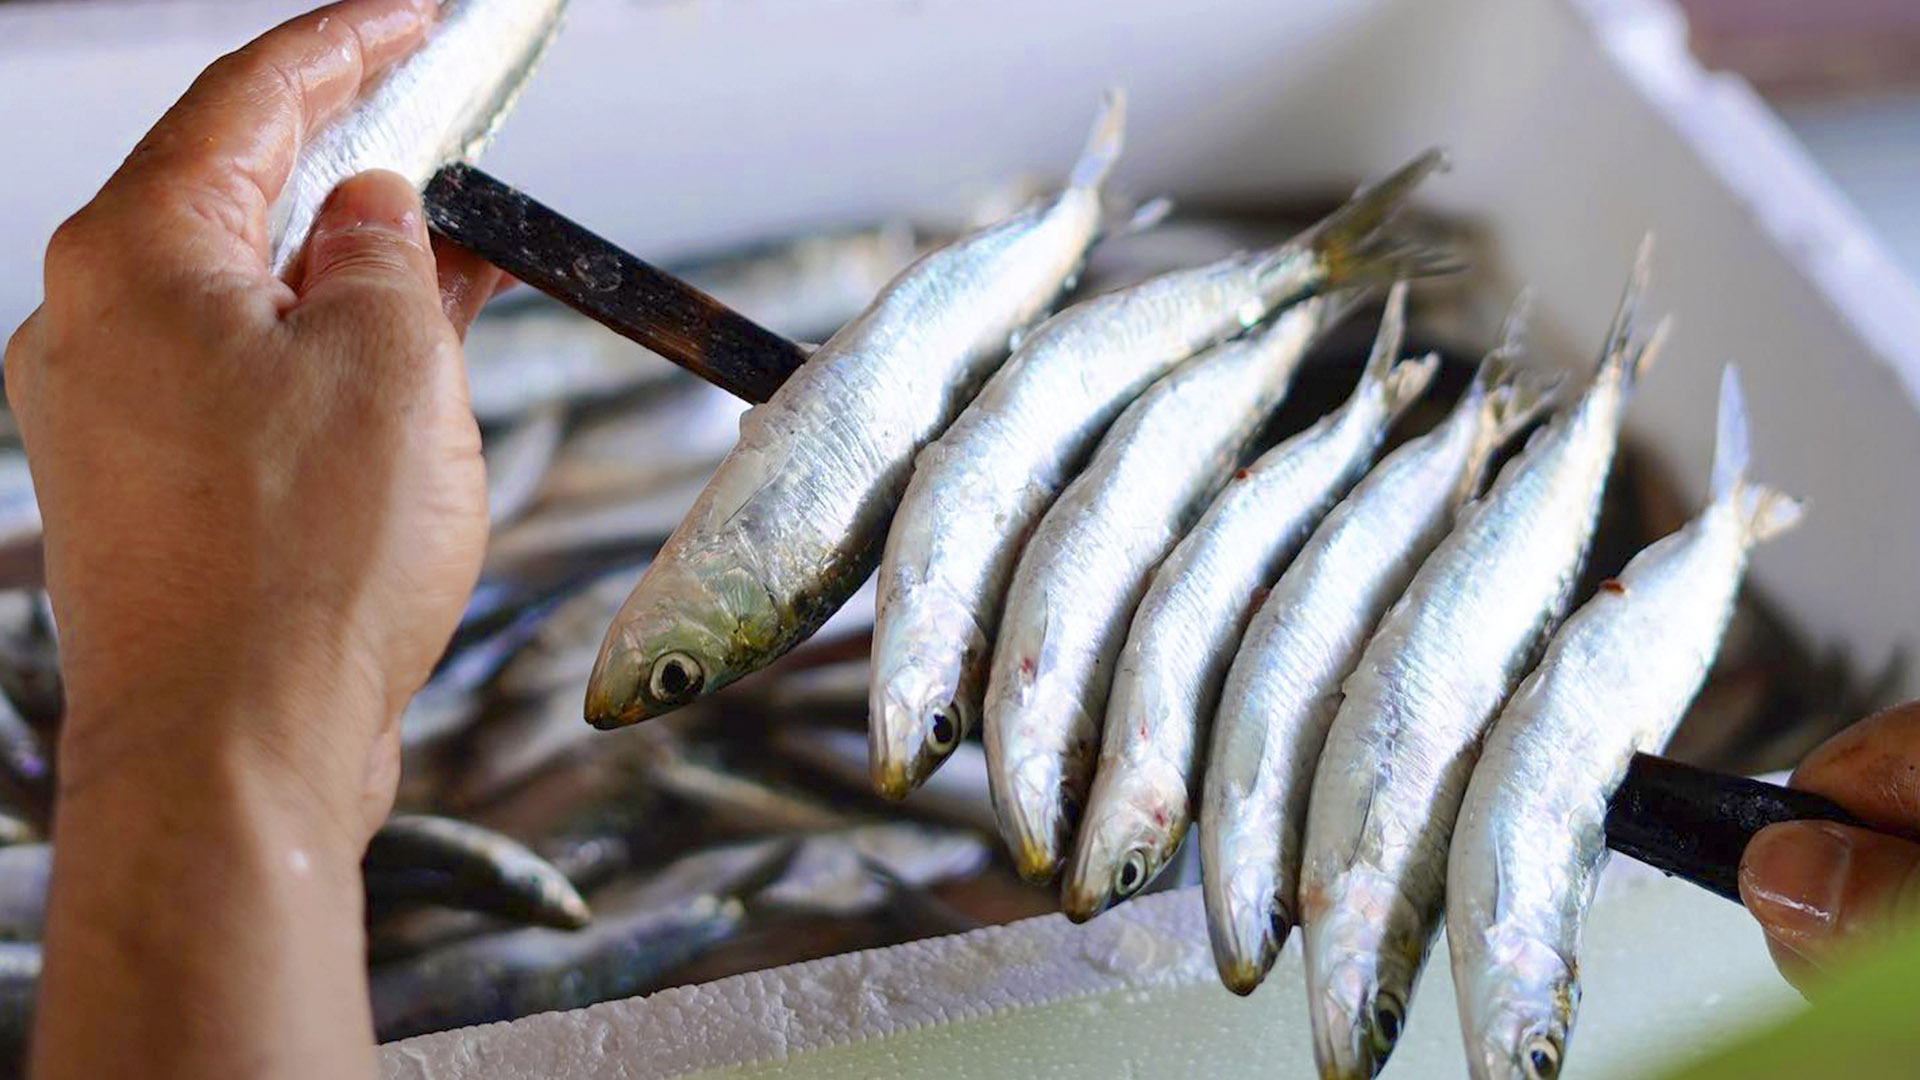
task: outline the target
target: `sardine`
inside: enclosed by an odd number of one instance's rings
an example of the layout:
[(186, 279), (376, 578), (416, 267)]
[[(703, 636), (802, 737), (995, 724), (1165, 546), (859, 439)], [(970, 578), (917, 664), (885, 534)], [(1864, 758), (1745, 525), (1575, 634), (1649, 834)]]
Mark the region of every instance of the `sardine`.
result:
[(50, 844), (42, 843), (26, 843), (0, 848), (0, 942), (40, 941), (43, 935), (53, 850)]
[(450, 649), (426, 684), (410, 699), (400, 718), (401, 743), (404, 749), (414, 750), (435, 744), (467, 729), (482, 713), (484, 689), (499, 676), (504, 666), (521, 653), (570, 602), (564, 597), (554, 597), (533, 604), (519, 611), (511, 620), (484, 636)]
[(1056, 197), (921, 258), (892, 283), (861, 316), (833, 336), (765, 403), (743, 418), (741, 439), (640, 582), (609, 631), (586, 696), (586, 717), (596, 727), (624, 726), (671, 710), (765, 665), (811, 633), (869, 576), (916, 452), (941, 432), (1005, 355), (1009, 339), (1043, 316), (1079, 266), (1101, 227), (1100, 189), (1120, 150), (1123, 109), (1118, 93), (1111, 95), (1066, 189)]
[(49, 747), (39, 732), (29, 725), (4, 695), (0, 695), (0, 795), (5, 797), (5, 805), (22, 812), (38, 824), (45, 825), (50, 818), (53, 798), (53, 761)]
[(1370, 633), (1451, 526), (1455, 510), (1475, 493), (1482, 472), (1493, 453), (1537, 415), (1546, 397), (1516, 380), (1505, 349), (1487, 358), (1474, 381), (1440, 426), (1389, 454), (1319, 525), (1255, 613), (1231, 662), (1211, 733), (1199, 813), (1199, 846), (1210, 939), (1222, 981), (1236, 993), (1250, 994), (1269, 970), (1288, 933), (1298, 922), (1297, 885), (1310, 784), (1328, 728), (1340, 703), (1340, 684), (1353, 670)]
[(1579, 401), (1535, 436), (1429, 557), (1384, 619), (1341, 689), (1345, 697), (1330, 728), (1311, 791), (1299, 897), (1315, 1050), (1323, 1077), (1372, 1077), (1385, 1062), (1404, 1026), (1409, 997), (1441, 920), (1447, 847), (1479, 739), (1565, 610), (1592, 533), (1630, 388), (1658, 353), (1664, 326), (1644, 343), (1632, 335), (1652, 252), (1644, 245), (1592, 382)]
[(1371, 238), (1384, 219), (1443, 159), (1432, 151), (1357, 197), (1306, 235), (1282, 246), (1167, 275), (1069, 307), (1033, 332), (943, 437), (920, 454), (882, 557), (871, 707), (873, 780), (880, 792), (896, 799), (922, 780), (979, 721), (985, 697), (989, 648), (998, 633), (1004, 597), (1022, 546), (1113, 421), (1146, 388), (1189, 357), (1258, 323), (1274, 309), (1340, 283), (1422, 271), (1426, 256), (1378, 246)]
[(684, 280), (774, 332), (802, 341), (819, 341), (837, 331), (916, 258), (919, 250), (913, 228), (904, 221), (890, 221), (874, 227), (803, 236), (754, 251), (674, 268)]
[(975, 875), (988, 863), (991, 854), (985, 842), (972, 832), (904, 822), (869, 825), (806, 837), (799, 842), (787, 870), (749, 900), (749, 910), (795, 915), (830, 915), (846, 918), (873, 912), (885, 904), (901, 884), (914, 890)]
[(0, 810), (0, 848), (33, 842), (42, 837), (39, 829), (31, 822), (15, 813)]
[(702, 477), (691, 476), (637, 496), (612, 500), (570, 500), (549, 504), (499, 530), (491, 537), (482, 573), (487, 580), (538, 578), (640, 560), (659, 548), (704, 489)]
[(1150, 573), (1217, 492), (1277, 404), (1307, 343), (1324, 322), (1329, 300), (1314, 296), (1252, 336), (1199, 353), (1149, 388), (1116, 419), (1087, 466), (1043, 517), (1023, 551), (1007, 592), (1006, 610), (990, 667), (982, 728), (994, 805), (1017, 870), (1032, 882), (1049, 882), (1058, 870), (1092, 778), (1098, 729), (1114, 659)]
[[(966, 741), (952, 752), (944, 766), (898, 804), (904, 812), (993, 835), (999, 826), (989, 799), (985, 750), (974, 741)], [(853, 732), (822, 727), (790, 727), (782, 725), (773, 731), (773, 747), (783, 758), (807, 766), (846, 786), (869, 791), (868, 753), (866, 736)]]
[(1081, 922), (1151, 882), (1184, 840), (1199, 785), (1198, 759), (1223, 681), (1248, 617), (1326, 512), (1365, 474), (1390, 425), (1431, 385), (1438, 357), (1399, 363), (1407, 289), (1394, 286), (1369, 360), (1348, 403), (1235, 473), (1197, 522), (1158, 565), (1126, 631), (1107, 697), (1092, 788), (1063, 887), (1063, 911)]
[(501, 669), (492, 689), (500, 696), (524, 700), (576, 694), (591, 671), (602, 631), (624, 600), (636, 571), (631, 565), (608, 572), (555, 606)]
[(835, 830), (862, 824), (860, 816), (836, 808), (810, 796), (730, 771), (663, 744), (657, 760), (647, 769), (653, 788), (702, 808), (721, 826), (746, 832)]
[(591, 913), (584, 899), (564, 875), (518, 841), (471, 823), (429, 815), (401, 814), (390, 817), (373, 837), (362, 862), (370, 895), (389, 901), (432, 904), (482, 912), (518, 922), (575, 930), (591, 922)]
[(463, 348), (471, 409), (482, 423), (505, 423), (527, 410), (545, 404), (598, 399), (624, 393), (637, 394), (678, 385), (686, 379), (684, 372), (666, 359), (545, 296), (509, 296), (488, 307), (470, 326)]
[(370, 989), (376, 1032), (381, 1041), (576, 1007), (652, 991), (684, 963), (736, 933), (744, 923), (745, 911), (737, 899), (701, 895), (666, 905), (602, 903), (602, 916), (585, 930), (569, 932), (528, 927), (474, 938), (372, 971)]
[(1469, 1066), (1474, 1079), (1553, 1080), (1560, 1072), (1581, 994), (1577, 974), (1582, 926), (1606, 857), (1605, 811), (1635, 752), (1655, 752), (1666, 742), (1705, 679), (1729, 622), (1751, 547), (1794, 525), (1803, 513), (1799, 502), (1746, 479), (1749, 450), (1747, 422), (1736, 372), (1729, 366), (1722, 379), (1710, 501), (1690, 523), (1640, 552), (1555, 633), (1539, 665), (1500, 712), (1475, 765), (1452, 837), (1446, 891), (1448, 940)]
[(38, 980), (42, 967), (42, 950), (38, 943), (0, 943), (0, 1075), (13, 1075), (7, 1070), (18, 1069), (17, 1075), (25, 1075), (28, 1041), (32, 1032)]
[(541, 501), (628, 499), (696, 480), (703, 483), (733, 445), (746, 403), (707, 383), (692, 381), (661, 388), (624, 408), (585, 418), (568, 434), (537, 494)]
[(439, 18), (424, 44), (394, 65), (341, 116), (303, 144), (285, 185), (269, 213), (270, 269), (282, 277), (293, 268), (320, 209), (339, 183), (369, 169), (390, 169), (421, 187), (442, 167), (454, 161), (475, 161), (512, 107), (556, 33), (567, 0), (442, 0)]
[(560, 444), (566, 420), (564, 407), (557, 403), (550, 403), (528, 411), (502, 430), (486, 439), (483, 450), (486, 471), (488, 514), (490, 525), (497, 527), (520, 516), (534, 501)]
[(41, 585), (44, 576), (40, 556), (42, 525), (39, 505), (28, 466), (26, 454), (19, 449), (0, 449), (0, 587), (28, 587)]
[(41, 590), (0, 590), (0, 691), (4, 692), (27, 722), (45, 733), (56, 729), (65, 706), (56, 630), (48, 594)]

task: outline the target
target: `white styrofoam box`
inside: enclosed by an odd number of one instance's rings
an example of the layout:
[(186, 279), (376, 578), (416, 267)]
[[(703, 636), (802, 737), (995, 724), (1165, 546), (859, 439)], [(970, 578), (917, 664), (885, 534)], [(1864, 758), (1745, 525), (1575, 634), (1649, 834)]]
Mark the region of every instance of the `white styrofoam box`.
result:
[[(576, 0), (570, 24), (486, 163), (492, 171), (655, 259), (784, 231), (938, 205), (1013, 173), (1057, 174), (1077, 148), (1100, 88), (1128, 88), (1134, 113), (1121, 180), (1136, 192), (1255, 197), (1378, 175), (1432, 142), (1449, 146), (1457, 168), (1429, 186), (1434, 203), (1485, 225), (1500, 280), (1535, 285), (1542, 338), (1592, 352), (1643, 230), (1660, 235), (1655, 303), (1680, 314), (1679, 333), (1633, 405), (1630, 425), (1700, 492), (1710, 450), (1713, 389), (1723, 362), (1741, 363), (1754, 416), (1757, 476), (1811, 499), (1808, 524), (1760, 552), (1754, 572), (1818, 638), (1844, 644), (1866, 668), (1913, 644), (1920, 621), (1920, 462), (1920, 296), (1743, 83), (1703, 72), (1685, 55), (1683, 25), (1660, 0), (1189, 0), (1181, 4), (999, 0)], [(0, 231), (0, 323), (18, 320), (37, 299), (38, 249), (205, 61), (306, 0), (81, 0), (0, 6), (0, 143), (8, 153)], [(578, 1061), (582, 1047), (617, 1042), (622, 1025), (688, 1000), (677, 991), (660, 998), (389, 1050), (389, 1075), (464, 1076), (451, 1063), (525, 1051), (528, 1061)], [(1725, 934), (1662, 935), (1662, 948), (1633, 953), (1626, 937), (1619, 969), (1656, 1003), (1672, 972), (1759, 963), (1752, 941), (1734, 958)], [(896, 998), (832, 998), (832, 1006), (910, 1012), (940, 987), (894, 983)], [(797, 1046), (824, 1038), (798, 996), (768, 1004)], [(877, 976), (914, 956), (910, 948), (861, 959)], [(1636, 927), (1651, 937), (1667, 926), (1655, 911)], [(1102, 933), (1050, 929), (1045, 943)], [(1574, 1062), (1603, 1042), (1589, 1028)], [(581, 1075), (638, 1077), (640, 1069)]]
[[(664, 1080), (693, 1077), (734, 1080), (888, 1080), (900, 1077), (946, 1077), (955, 1080), (1113, 1080), (1117, 1077), (1305, 1078), (1314, 1075), (1300, 948), (1290, 943), (1259, 991), (1242, 1000), (1220, 986), (1211, 957), (1197, 887), (1131, 900), (1081, 927), (1053, 915), (958, 936), (839, 956), (593, 1007), (407, 1040), (381, 1048), (382, 1080)], [(1566, 1080), (1654, 1076), (1662, 1065), (1699, 1054), (1720, 1039), (1791, 1011), (1799, 1000), (1772, 969), (1757, 925), (1734, 904), (1621, 859), (1609, 868), (1584, 942), (1582, 1011), (1567, 1054)], [(1442, 940), (1412, 1002), (1408, 1024), (1386, 1076), (1416, 1080), (1465, 1077), (1465, 1060)], [(1649, 956), (1661, 957), (1659, 978), (1648, 978)]]

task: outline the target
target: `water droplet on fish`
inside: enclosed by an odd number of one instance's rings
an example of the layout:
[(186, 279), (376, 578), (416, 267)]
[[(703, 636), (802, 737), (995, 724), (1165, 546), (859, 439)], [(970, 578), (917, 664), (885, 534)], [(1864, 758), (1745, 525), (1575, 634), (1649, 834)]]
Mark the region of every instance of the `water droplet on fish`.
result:
[(1015, 331), (1009, 336), (1008, 341), (1007, 348), (1010, 353), (1018, 350), (1026, 337), (1026, 331), (1024, 328)]
[(621, 270), (617, 260), (613, 256), (601, 253), (578, 256), (572, 266), (572, 272), (576, 279), (589, 289), (598, 292), (608, 292), (617, 288), (621, 280)]
[(1264, 306), (1257, 300), (1249, 300), (1241, 305), (1236, 314), (1240, 325), (1244, 328), (1250, 328), (1260, 322), (1265, 313)]

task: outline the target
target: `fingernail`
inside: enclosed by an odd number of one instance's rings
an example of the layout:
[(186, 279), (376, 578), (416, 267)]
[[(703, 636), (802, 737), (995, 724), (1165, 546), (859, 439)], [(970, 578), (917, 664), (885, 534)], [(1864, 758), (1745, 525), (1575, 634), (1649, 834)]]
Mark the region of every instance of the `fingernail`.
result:
[(374, 230), (393, 234), (419, 246), (426, 246), (427, 240), (422, 223), (418, 195), (404, 178), (390, 172), (370, 172), (353, 177), (341, 183), (330, 196), (316, 223), (316, 232), (349, 233)]
[(1771, 826), (1761, 831), (1749, 844), (1742, 860), (1740, 875), (1742, 891), (1750, 909), (1770, 934), (1789, 946), (1830, 935), (1834, 926), (1852, 858), (1852, 841), (1844, 831), (1818, 823), (1793, 822)]

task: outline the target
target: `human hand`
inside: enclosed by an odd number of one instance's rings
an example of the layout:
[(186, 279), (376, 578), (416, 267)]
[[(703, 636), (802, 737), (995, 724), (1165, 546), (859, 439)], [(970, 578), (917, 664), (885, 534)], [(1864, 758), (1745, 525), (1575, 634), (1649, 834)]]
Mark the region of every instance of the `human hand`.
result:
[(1754, 837), (1743, 856), (1739, 879), (1743, 900), (1764, 929), (1777, 966), (1803, 992), (1822, 970), (1850, 956), (1862, 943), (1882, 940), (1902, 920), (1920, 919), (1920, 845), (1888, 834), (1920, 835), (1920, 701), (1888, 709), (1847, 728), (1817, 748), (1794, 773), (1791, 785), (1832, 798), (1874, 830), (1828, 823), (1794, 822), (1772, 825)]
[(497, 280), (497, 272), (458, 250), (431, 251), (416, 192), (395, 174), (367, 174), (342, 185), (314, 228), (303, 270), (287, 285), (267, 272), (267, 214), (305, 137), (343, 111), (367, 79), (411, 49), (434, 17), (434, 0), (352, 0), (288, 24), (211, 67), (139, 145), (100, 193), (56, 233), (47, 253), (44, 303), (6, 347), (6, 390), (18, 417), (45, 520), (47, 579), (61, 633), (68, 703), (62, 750), (63, 790), (114, 781), (165, 757), (235, 761), (268, 777), (355, 852), (388, 811), (398, 773), (397, 715), (446, 644), (477, 574), (486, 535), (484, 472), (460, 356), (460, 335)]

